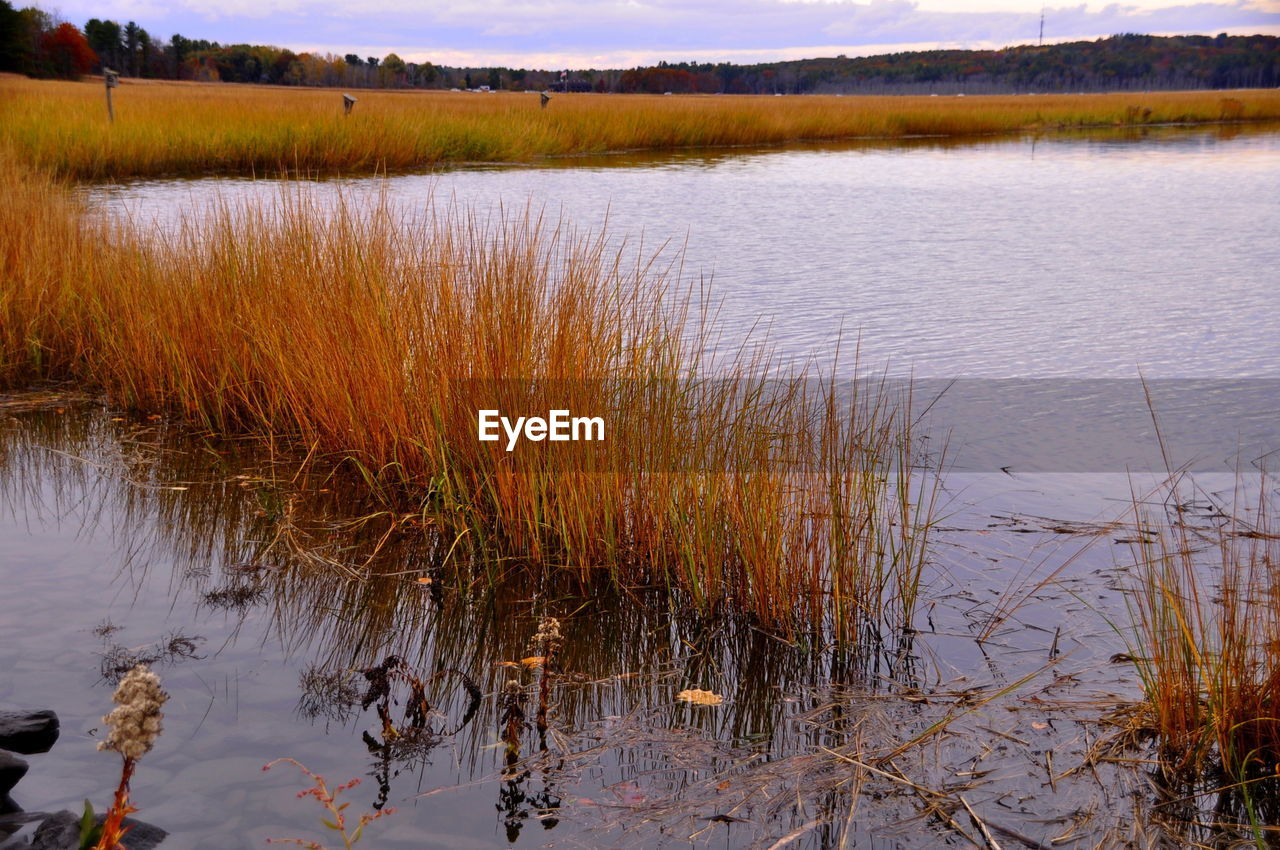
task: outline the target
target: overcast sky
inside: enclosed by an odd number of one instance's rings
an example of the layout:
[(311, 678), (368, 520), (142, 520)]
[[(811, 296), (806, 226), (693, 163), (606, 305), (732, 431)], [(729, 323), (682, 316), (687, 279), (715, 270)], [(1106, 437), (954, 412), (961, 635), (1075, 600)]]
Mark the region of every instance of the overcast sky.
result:
[[(744, 62), (943, 47), (986, 48), (1037, 41), (1042, 0), (627, 0), (363, 0), (341, 3), (323, 0), (48, 0), (44, 7), (81, 26), (91, 17), (136, 21), (154, 35), (166, 39), (174, 33), (224, 42), (266, 43), (301, 50), (381, 56), (393, 51), (406, 60), (450, 65), (543, 68), (628, 67), (662, 60), (733, 61)], [(1045, 41), (1093, 38), (1124, 32), (1168, 34), (1280, 34), (1280, 0), (1234, 0), (1230, 2), (1135, 0), (1125, 3), (1058, 5), (1061, 0), (1046, 0)]]

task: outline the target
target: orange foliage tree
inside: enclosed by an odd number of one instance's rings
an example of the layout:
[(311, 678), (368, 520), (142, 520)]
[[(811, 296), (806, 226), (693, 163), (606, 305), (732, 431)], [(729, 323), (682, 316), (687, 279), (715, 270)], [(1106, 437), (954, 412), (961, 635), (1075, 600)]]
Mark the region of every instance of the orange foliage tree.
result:
[(80, 30), (70, 23), (63, 22), (53, 29), (41, 34), (41, 49), (51, 69), (56, 76), (68, 79), (75, 79), (89, 72), (98, 62), (97, 56)]

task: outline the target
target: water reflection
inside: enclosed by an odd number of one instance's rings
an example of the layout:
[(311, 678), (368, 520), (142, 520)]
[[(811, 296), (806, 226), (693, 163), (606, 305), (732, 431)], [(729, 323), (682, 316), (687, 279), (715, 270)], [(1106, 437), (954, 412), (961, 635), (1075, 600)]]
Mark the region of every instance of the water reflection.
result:
[[(0, 530), (8, 544), (49, 527), (84, 544), (80, 555), (58, 559), (44, 537), (39, 554), (2, 567), (7, 585), (21, 588), (29, 605), (0, 619), (0, 662), (16, 671), (13, 685), (63, 709), (66, 729), (86, 731), (102, 711), (94, 629), (106, 619), (119, 628), (109, 641), (142, 652), (177, 627), (199, 644), (194, 654), (157, 663), (175, 700), (164, 740), (137, 778), (133, 793), (145, 816), (174, 830), (173, 847), (212, 848), (233, 834), (250, 846), (262, 838), (305, 834), (311, 813), (293, 803), (296, 782), (257, 769), (272, 756), (291, 755), (337, 782), (362, 773), (372, 780), (354, 791), (353, 811), (399, 810), (369, 827), (378, 847), (497, 846), (533, 840), (568, 846), (650, 846), (686, 842), (765, 847), (791, 834), (798, 847), (931, 845), (955, 837), (951, 826), (928, 813), (968, 795), (985, 811), (1010, 798), (1039, 801), (987, 814), (1024, 831), (1046, 811), (1071, 811), (1097, 792), (1064, 780), (1058, 794), (1042, 800), (1030, 753), (1053, 747), (1059, 759), (1079, 758), (1085, 746), (1069, 720), (1045, 724), (1066, 709), (1049, 701), (1080, 688), (1115, 692), (1117, 671), (1078, 651), (1084, 633), (1062, 637), (1062, 656), (1045, 667), (1041, 630), (1002, 629), (983, 645), (970, 637), (993, 587), (990, 573), (969, 584), (948, 566), (934, 581), (921, 628), (839, 652), (815, 635), (786, 643), (735, 617), (686, 617), (660, 592), (636, 588), (581, 596), (579, 583), (523, 574), (517, 564), (461, 565), (450, 540), (383, 504), (356, 501), (341, 470), (272, 449), (187, 431), (161, 419), (142, 419), (90, 405), (19, 412), (0, 429), (0, 499), (13, 522)], [(92, 744), (72, 734), (33, 775), (88, 777), (79, 784), (23, 783), (23, 801), (46, 808), (100, 794)], [(986, 531), (948, 543), (958, 565), (994, 567), (975, 553)], [(675, 699), (685, 689), (711, 689), (724, 703), (710, 708)], [(1080, 619), (1050, 602), (1028, 617)], [(1140, 779), (1104, 766), (1109, 783), (1140, 784)], [(557, 620), (558, 642), (545, 637), (548, 618)]]
[[(920, 685), (910, 637), (884, 651), (836, 653), (821, 644), (789, 645), (739, 619), (674, 615), (664, 593), (641, 589), (581, 597), (580, 585), (548, 575), (528, 577), (513, 564), (461, 569), (447, 560), (454, 548), (417, 518), (354, 500), (342, 472), (292, 455), (186, 431), (162, 419), (140, 419), (91, 406), (60, 411), (42, 410), (14, 416), (3, 430), (0, 499), (22, 524), (66, 524), (73, 535), (114, 541), (120, 564), (111, 586), (126, 595), (107, 607), (109, 644), (155, 662), (176, 692), (188, 678), (204, 679), (211, 667), (282, 663), (300, 671), (304, 688), (292, 711), (244, 706), (270, 735), (287, 728), (301, 759), (320, 772), (352, 771), (352, 744), (375, 784), (374, 810), (434, 787), (494, 783), (503, 831), (511, 842), (532, 818), (549, 830), (561, 821), (554, 813), (568, 791), (677, 801), (690, 777), (760, 759), (786, 759), (809, 750), (814, 733), (790, 723), (800, 707), (794, 695), (846, 685), (861, 695)], [(157, 618), (182, 621), (193, 651), (167, 655), (139, 642), (137, 624)], [(672, 696), (685, 688), (710, 688), (726, 694), (725, 705), (715, 711), (677, 705)], [(231, 738), (225, 748), (236, 751), (234, 724), (182, 719), (175, 734)], [(530, 663), (551, 654), (535, 634), (549, 616), (564, 630), (552, 662)], [(346, 740), (346, 759), (317, 755), (330, 734)], [(81, 587), (45, 588), (63, 605), (81, 598)], [(91, 583), (100, 579), (102, 563), (79, 563)], [(317, 721), (313, 733), (298, 735), (295, 717)], [(165, 793), (138, 780), (137, 799)], [(464, 794), (465, 807), (475, 806), (483, 791)], [(103, 611), (85, 611), (79, 620), (102, 619)], [(35, 627), (18, 615), (8, 628)], [(60, 700), (83, 702), (83, 694), (62, 693)], [(618, 790), (642, 780), (644, 793)], [(290, 690), (276, 681), (275, 698)], [(667, 759), (687, 750), (674, 767)]]

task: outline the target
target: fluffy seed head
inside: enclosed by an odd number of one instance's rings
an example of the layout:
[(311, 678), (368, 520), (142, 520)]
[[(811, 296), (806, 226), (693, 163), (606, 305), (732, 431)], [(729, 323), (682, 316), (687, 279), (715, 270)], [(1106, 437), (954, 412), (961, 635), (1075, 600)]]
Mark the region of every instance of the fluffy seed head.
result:
[(538, 630), (534, 636), (534, 643), (543, 646), (549, 650), (553, 650), (559, 647), (563, 640), (558, 619), (551, 617), (544, 617), (540, 622)]
[(98, 744), (98, 750), (114, 750), (126, 758), (137, 760), (151, 749), (162, 730), (162, 716), (161, 707), (169, 697), (160, 687), (160, 679), (144, 665), (136, 665), (121, 681), (114, 693), (113, 700), (118, 706), (101, 720), (110, 730), (107, 738)]

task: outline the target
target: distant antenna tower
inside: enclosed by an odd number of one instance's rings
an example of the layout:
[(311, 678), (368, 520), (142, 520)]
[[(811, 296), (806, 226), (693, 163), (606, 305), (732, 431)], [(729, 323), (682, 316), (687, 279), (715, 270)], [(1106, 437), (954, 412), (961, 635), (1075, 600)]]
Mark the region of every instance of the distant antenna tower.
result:
[(1044, 3), (1042, 3), (1042, 7), (1040, 19), (1039, 38), (1038, 46), (1042, 46), (1043, 44), (1045, 9)]

